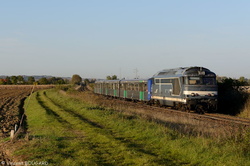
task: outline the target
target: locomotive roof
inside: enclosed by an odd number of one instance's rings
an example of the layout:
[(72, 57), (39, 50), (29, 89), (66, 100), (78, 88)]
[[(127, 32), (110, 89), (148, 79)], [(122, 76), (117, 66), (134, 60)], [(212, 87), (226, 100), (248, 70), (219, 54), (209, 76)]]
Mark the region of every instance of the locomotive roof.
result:
[(208, 69), (203, 67), (193, 66), (195, 67), (183, 67), (171, 69), (165, 69), (160, 71), (156, 73), (153, 77), (169, 77), (174, 76), (172, 77), (181, 76), (191, 76), (204, 75), (215, 76), (215, 73), (214, 73)]

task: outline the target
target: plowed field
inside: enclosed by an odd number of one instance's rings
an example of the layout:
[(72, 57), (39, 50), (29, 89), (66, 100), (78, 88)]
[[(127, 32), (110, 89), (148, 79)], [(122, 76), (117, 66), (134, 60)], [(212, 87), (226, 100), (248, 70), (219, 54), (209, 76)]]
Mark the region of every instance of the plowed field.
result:
[[(24, 99), (32, 92), (32, 88), (34, 90), (51, 88), (55, 86), (51, 85), (43, 85), (35, 86), (34, 89), (32, 85), (1, 85), (0, 88), (0, 139), (3, 138), (10, 136), (10, 131), (15, 128), (15, 124), (19, 125), (21, 116), (23, 113), (23, 105)], [(0, 147), (0, 164), (3, 165), (8, 165), (7, 162), (11, 161), (6, 153), (7, 145), (1, 142)]]
[(0, 117), (1, 127), (0, 136), (8, 136), (10, 132), (10, 130), (14, 129), (15, 124), (19, 124), (20, 110), (22, 103), (23, 99), (28, 96), (31, 92), (31, 89), (1, 89), (0, 94)]
[[(20, 85), (14, 86), (16, 85), (11, 86), (5, 85), (7, 86), (2, 85), (4, 86), (0, 86), (0, 137), (5, 137), (10, 135), (10, 131), (15, 128), (15, 124), (19, 124), (20, 119), (23, 109), (23, 107), (22, 109), (24, 99), (31, 93), (33, 86), (27, 85)], [(49, 88), (52, 86), (36, 86), (35, 90), (36, 89), (40, 89)]]

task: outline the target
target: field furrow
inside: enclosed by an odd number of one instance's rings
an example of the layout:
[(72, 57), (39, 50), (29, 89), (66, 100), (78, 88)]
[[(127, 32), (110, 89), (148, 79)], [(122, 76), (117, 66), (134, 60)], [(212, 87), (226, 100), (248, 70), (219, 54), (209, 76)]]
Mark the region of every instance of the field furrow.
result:
[(28, 96), (30, 92), (25, 89), (18, 89), (8, 92), (8, 90), (3, 90), (3, 88), (0, 92), (0, 122), (1, 126), (0, 137), (5, 137), (9, 136), (10, 132), (10, 130), (14, 129), (14, 128), (17, 123), (18, 126), (20, 119), (20, 107), (22, 107), (21, 102), (24, 98)]

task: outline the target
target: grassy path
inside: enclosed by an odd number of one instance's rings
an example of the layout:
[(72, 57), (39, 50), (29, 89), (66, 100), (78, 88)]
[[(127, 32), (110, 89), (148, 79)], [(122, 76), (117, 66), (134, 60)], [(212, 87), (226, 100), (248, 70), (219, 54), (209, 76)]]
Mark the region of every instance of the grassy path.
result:
[[(38, 148), (34, 148), (32, 157), (35, 159), (40, 158), (56, 165), (139, 165), (173, 165), (186, 164), (176, 159), (168, 152), (160, 155), (158, 150), (151, 147), (148, 147), (140, 142), (135, 140), (133, 135), (125, 134), (118, 128), (117, 129), (111, 128), (115, 120), (111, 118), (112, 122), (108, 121), (111, 116), (123, 116), (121, 115), (113, 115), (108, 110), (102, 120), (101, 114), (106, 113), (101, 109), (97, 109), (86, 104), (80, 103), (72, 99), (67, 99), (64, 97), (58, 97), (58, 93), (41, 91), (34, 94), (31, 107), (36, 109), (29, 110), (32, 115), (28, 120), (30, 131), (34, 138), (34, 146), (37, 146), (37, 142), (41, 143)], [(128, 121), (132, 118), (124, 116), (122, 122)], [(119, 124), (114, 124), (118, 127)]]
[(28, 119), (28, 130), (30, 134), (30, 141), (17, 152), (16, 155), (22, 155), (24, 159), (34, 161), (45, 161), (52, 165), (58, 165), (62, 166), (73, 165), (142, 165), (229, 165), (250, 165), (249, 156), (244, 156), (237, 147), (227, 142), (223, 143), (216, 143), (209, 139), (186, 137), (160, 124), (146, 120), (136, 116), (126, 115), (116, 111), (108, 110), (91, 105), (65, 95), (61, 94), (55, 90), (45, 90), (34, 93), (31, 98), (28, 106), (26, 112)]

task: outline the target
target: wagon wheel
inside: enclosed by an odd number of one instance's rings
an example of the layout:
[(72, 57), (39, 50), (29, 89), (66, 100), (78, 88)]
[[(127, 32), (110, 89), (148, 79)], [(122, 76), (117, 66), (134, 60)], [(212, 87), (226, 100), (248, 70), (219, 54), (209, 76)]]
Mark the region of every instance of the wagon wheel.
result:
[(182, 110), (182, 106), (179, 102), (178, 104), (174, 104), (175, 109), (183, 111)]
[(205, 112), (204, 107), (201, 105), (197, 105), (196, 108), (196, 112), (200, 114), (204, 114)]
[(182, 105), (181, 110), (181, 111), (186, 112), (187, 111), (187, 107), (184, 105)]
[(187, 107), (186, 112), (190, 113), (191, 111), (191, 106), (190, 105), (186, 105), (186, 109)]
[(158, 99), (155, 103), (156, 106), (160, 106), (160, 101)]
[(152, 106), (154, 103), (155, 102), (153, 98), (151, 101), (150, 99), (147, 103), (147, 105), (148, 105)]

